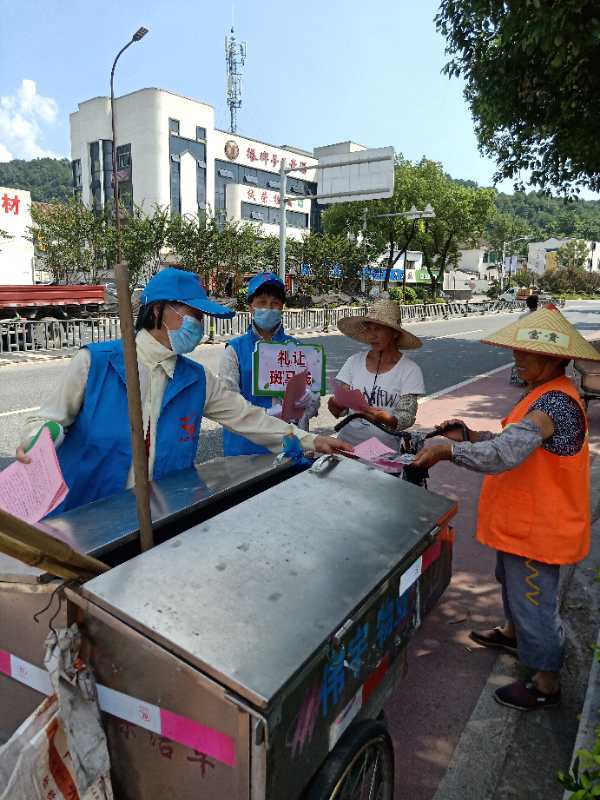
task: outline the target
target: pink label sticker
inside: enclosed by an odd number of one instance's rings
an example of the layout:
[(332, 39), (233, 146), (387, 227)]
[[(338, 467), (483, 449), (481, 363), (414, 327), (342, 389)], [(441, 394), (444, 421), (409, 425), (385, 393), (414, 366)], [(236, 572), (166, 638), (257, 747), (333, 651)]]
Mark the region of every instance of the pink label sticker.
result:
[(422, 568), (423, 572), (435, 561), (440, 557), (441, 553), (441, 542), (437, 541), (432, 545), (423, 553), (422, 560)]
[(196, 722), (160, 708), (161, 726), (162, 735), (204, 753), (233, 768), (236, 763), (235, 740), (227, 735)]
[(0, 673), (11, 676), (11, 661), (10, 654), (4, 650), (0, 650)]

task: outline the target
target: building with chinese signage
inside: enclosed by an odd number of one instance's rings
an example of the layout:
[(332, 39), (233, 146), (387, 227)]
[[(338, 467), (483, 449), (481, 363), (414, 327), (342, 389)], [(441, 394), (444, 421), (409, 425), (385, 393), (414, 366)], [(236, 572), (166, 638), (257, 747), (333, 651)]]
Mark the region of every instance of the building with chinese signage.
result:
[(31, 213), (31, 194), (27, 191), (5, 187), (0, 187), (0, 285), (29, 285), (33, 283), (34, 257), (34, 249), (29, 230), (32, 224)]
[[(214, 123), (214, 109), (211, 105), (156, 88), (146, 88), (118, 98), (115, 102), (117, 137), (116, 157), (121, 203), (130, 210), (136, 205), (149, 212), (156, 206), (170, 207), (172, 214), (193, 215), (207, 211), (221, 218), (251, 221), (261, 225), (265, 234), (279, 234), (279, 172), (282, 157), (293, 170), (287, 177), (287, 213), (288, 237), (299, 238), (306, 229), (318, 229), (318, 204), (309, 198), (316, 193), (316, 164), (321, 148), (316, 148), (312, 154), (289, 146), (275, 146), (216, 129)], [(72, 167), (75, 191), (86, 205), (102, 208), (112, 200), (112, 143), (110, 101), (108, 97), (99, 97), (80, 103), (70, 118)], [(339, 146), (350, 149), (360, 147), (349, 142)]]

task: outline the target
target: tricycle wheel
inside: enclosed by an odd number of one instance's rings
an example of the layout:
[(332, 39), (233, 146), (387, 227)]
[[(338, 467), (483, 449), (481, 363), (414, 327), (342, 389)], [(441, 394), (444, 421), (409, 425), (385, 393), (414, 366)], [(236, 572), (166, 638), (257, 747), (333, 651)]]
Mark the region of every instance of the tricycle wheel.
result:
[(345, 734), (321, 767), (314, 778), (304, 800), (393, 800), (394, 790), (394, 754), (391, 739), (384, 723), (368, 720), (351, 727)]

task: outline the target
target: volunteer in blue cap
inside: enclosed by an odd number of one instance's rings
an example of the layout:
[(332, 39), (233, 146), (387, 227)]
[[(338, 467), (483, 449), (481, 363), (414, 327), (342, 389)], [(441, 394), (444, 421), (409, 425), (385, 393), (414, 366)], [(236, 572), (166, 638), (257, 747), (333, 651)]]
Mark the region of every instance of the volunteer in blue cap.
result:
[[(230, 341), (224, 352), (219, 368), (219, 377), (229, 390), (237, 392), (254, 405), (265, 409), (268, 415), (279, 416), (281, 412), (281, 404), (272, 398), (254, 395), (252, 391), (253, 386), (252, 373), (253, 354), (258, 341), (300, 344), (298, 340), (286, 334), (281, 320), (286, 297), (284, 284), (278, 276), (271, 272), (266, 272), (254, 276), (248, 284), (248, 300), (253, 322), (246, 333)], [(266, 448), (237, 433), (225, 430), (224, 435), (224, 455), (231, 456), (267, 453)], [(297, 421), (300, 428), (308, 430), (309, 420), (319, 412), (319, 397), (308, 390), (297, 405), (298, 416)]]
[[(239, 394), (228, 391), (210, 371), (184, 355), (193, 351), (203, 338), (203, 314), (231, 319), (235, 312), (209, 300), (198, 275), (181, 269), (165, 268), (150, 280), (142, 296), (137, 322), (136, 344), (150, 477), (158, 479), (176, 471), (192, 467), (196, 456), (202, 418), (207, 417), (252, 439), (272, 452), (280, 452), (283, 437), (289, 432), (289, 425), (270, 417), (244, 400)], [(44, 425), (48, 426), (54, 438), (60, 465), (70, 493), (54, 513), (59, 513), (121, 491), (134, 484), (122, 341), (118, 340), (87, 345), (75, 355), (61, 384), (35, 415), (27, 418), (22, 444), (17, 450), (17, 458), (27, 464), (26, 450)], [(327, 452), (334, 450), (334, 440), (315, 436), (295, 429), (303, 448)]]

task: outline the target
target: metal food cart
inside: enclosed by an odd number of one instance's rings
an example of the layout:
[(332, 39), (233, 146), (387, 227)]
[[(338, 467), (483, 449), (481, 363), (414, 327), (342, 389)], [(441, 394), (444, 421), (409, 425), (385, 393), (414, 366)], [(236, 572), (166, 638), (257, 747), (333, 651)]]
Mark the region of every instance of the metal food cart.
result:
[(370, 780), (382, 800), (393, 797), (393, 752), (384, 724), (376, 721), (386, 700), (403, 674), (407, 641), (450, 582), (453, 540), (447, 524), (457, 509), (452, 501), (345, 459), (320, 472), (308, 470), (233, 507), (67, 593), (87, 642), (86, 658), (95, 671), (111, 756), (113, 783), (118, 800), (225, 798), (245, 800), (343, 797), (350, 781)]
[[(0, 743), (9, 738), (18, 726), (39, 704), (39, 695), (33, 675), (43, 664), (44, 644), (50, 619), (57, 628), (67, 624), (67, 609), (52, 598), (54, 591), (62, 585), (62, 581), (0, 553)], [(192, 469), (179, 472), (153, 484), (151, 495), (152, 517), (156, 541), (164, 540), (299, 472), (298, 468), (287, 462), (275, 466), (272, 455), (241, 456), (235, 459), (216, 459)], [(38, 527), (74, 547), (77, 551), (103, 559), (108, 564), (115, 565), (139, 554), (139, 533), (134, 492), (129, 490), (38, 523)], [(19, 674), (23, 680), (15, 683), (10, 674)]]

